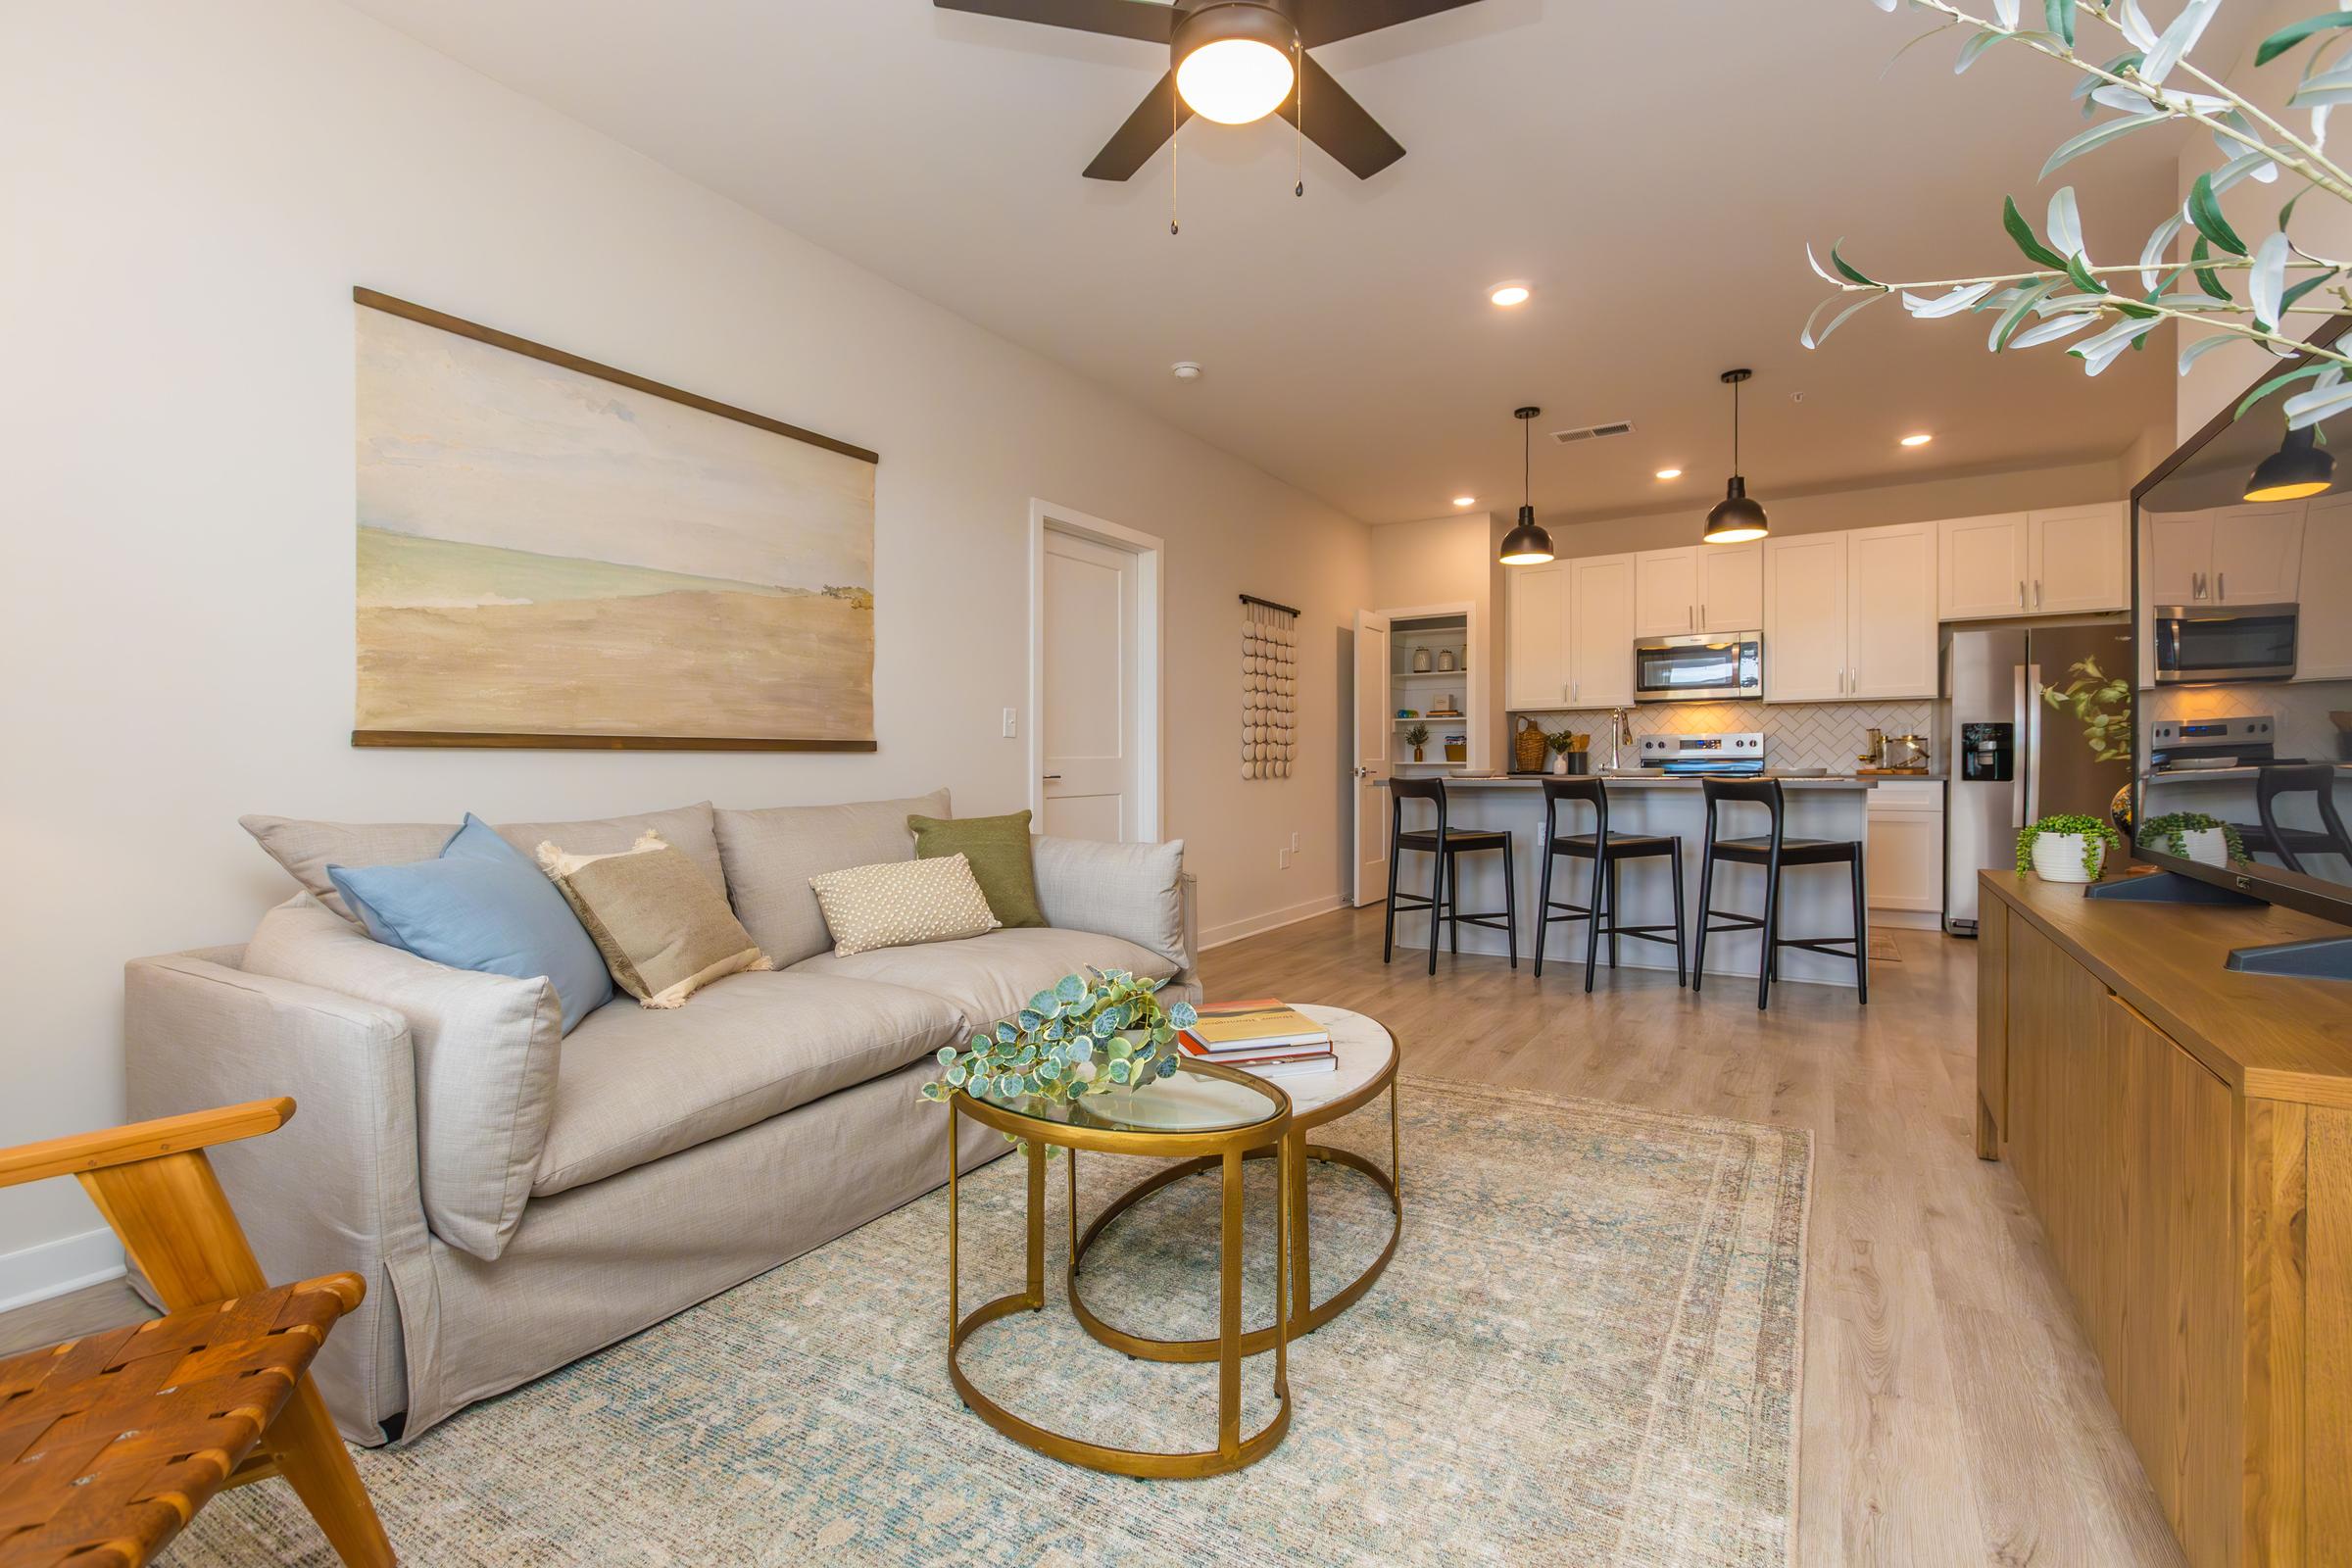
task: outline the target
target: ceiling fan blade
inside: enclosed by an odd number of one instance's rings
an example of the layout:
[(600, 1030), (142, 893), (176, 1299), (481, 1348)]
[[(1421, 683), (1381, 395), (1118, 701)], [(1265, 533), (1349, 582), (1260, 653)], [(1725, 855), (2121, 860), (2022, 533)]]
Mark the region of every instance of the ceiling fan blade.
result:
[(1177, 124), (1192, 118), (1192, 112), (1176, 95), (1172, 72), (1163, 75), (1083, 172), (1087, 178), (1120, 182), (1131, 178), (1170, 139)]
[[(1303, 84), (1305, 99), (1304, 134), (1358, 177), (1367, 179), (1403, 157), (1406, 150), (1311, 56), (1303, 56)], [(1295, 91), (1279, 110), (1285, 120), (1298, 124), (1299, 94)]]
[(938, 9), (997, 17), (1163, 44), (1171, 42), (1176, 12), (1173, 6), (1146, 0), (933, 0)]
[(1470, 4), (1476, 0), (1291, 0), (1290, 8), (1305, 47), (1309, 49)]

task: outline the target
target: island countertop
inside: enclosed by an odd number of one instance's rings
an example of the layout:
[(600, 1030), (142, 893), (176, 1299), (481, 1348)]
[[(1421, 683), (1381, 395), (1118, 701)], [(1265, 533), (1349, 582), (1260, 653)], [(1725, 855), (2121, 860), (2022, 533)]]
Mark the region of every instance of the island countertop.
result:
[[(1447, 790), (1512, 789), (1531, 790), (1540, 787), (1547, 777), (1597, 777), (1612, 788), (1646, 788), (1696, 789), (1702, 781), (1698, 776), (1646, 773), (1615, 773), (1602, 772), (1578, 775), (1444, 775)], [(1877, 777), (1767, 772), (1743, 777), (1780, 781), (1786, 789), (1863, 791), (1875, 788), (1883, 780)]]

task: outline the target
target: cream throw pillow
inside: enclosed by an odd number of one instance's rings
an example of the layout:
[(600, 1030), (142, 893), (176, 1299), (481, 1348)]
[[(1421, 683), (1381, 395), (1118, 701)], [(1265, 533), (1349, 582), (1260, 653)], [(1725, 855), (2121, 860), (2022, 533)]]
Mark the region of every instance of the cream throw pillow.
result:
[(879, 863), (825, 873), (809, 879), (839, 956), (846, 956), (872, 950), (960, 939), (981, 935), (1000, 926), (965, 856), (958, 854), (941, 858)]
[(679, 1007), (697, 989), (736, 972), (768, 970), (773, 967), (736, 918), (722, 892), (695, 861), (655, 833), (647, 832), (625, 853), (593, 856), (568, 854), (552, 842), (541, 842), (536, 853), (540, 866), (564, 894), (603, 956), (617, 984), (649, 1008)]

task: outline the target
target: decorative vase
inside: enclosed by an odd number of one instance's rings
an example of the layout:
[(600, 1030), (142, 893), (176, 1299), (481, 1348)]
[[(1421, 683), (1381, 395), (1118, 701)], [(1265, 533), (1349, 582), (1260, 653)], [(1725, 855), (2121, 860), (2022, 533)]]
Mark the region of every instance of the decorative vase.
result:
[(1419, 762), (1424, 760), (1424, 747), (1417, 745), (1413, 749), (1413, 761)]
[(2085, 883), (2094, 880), (2086, 864), (2087, 835), (2043, 833), (2035, 836), (2032, 845), (2032, 860), (2034, 871), (2043, 881), (2055, 883)]
[(1569, 773), (1569, 754), (1565, 752), (1555, 752), (1552, 759), (1550, 770), (1554, 775), (1564, 776)]
[(1454, 672), (1457, 667), (1456, 657), (1449, 648), (1440, 650), (1437, 657), (1437, 671), (1442, 672)]
[(2226, 834), (2223, 829), (2217, 827), (2186, 831), (2183, 836), (2186, 858), (2196, 862), (2220, 868), (2228, 868), (2231, 861)]
[(1412, 672), (1417, 673), (1426, 673), (1432, 671), (1432, 657), (1429, 649), (1424, 648), (1415, 648), (1412, 659)]

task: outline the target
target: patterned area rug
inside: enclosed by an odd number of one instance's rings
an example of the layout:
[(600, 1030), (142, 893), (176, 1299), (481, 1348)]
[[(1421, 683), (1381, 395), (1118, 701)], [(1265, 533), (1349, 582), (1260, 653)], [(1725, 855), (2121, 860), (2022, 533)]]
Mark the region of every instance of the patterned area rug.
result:
[[(944, 1373), (946, 1195), (937, 1193), (614, 1348), (452, 1420), (404, 1449), (361, 1452), (359, 1464), (405, 1562), (441, 1568), (566, 1564), (905, 1565), (1483, 1564), (1784, 1565), (1790, 1555), (1810, 1135), (1788, 1130), (1408, 1078), (1402, 1084), (1405, 1229), (1392, 1267), (1361, 1302), (1291, 1349), (1295, 1420), (1285, 1444), (1254, 1467), (1212, 1481), (1146, 1484), (1060, 1465), (1001, 1438), (961, 1407)], [(1215, 1369), (1132, 1361), (1084, 1335), (1062, 1302), (1063, 1173), (1049, 1169), (1049, 1308), (982, 1329), (964, 1357), (978, 1387), (1043, 1424), (1129, 1447), (1211, 1446)], [(1091, 1305), (1112, 1322), (1162, 1338), (1213, 1333), (1216, 1185), (1199, 1176), (1155, 1194), (1103, 1232), (1081, 1278)], [(286, 1489), (272, 1482), (226, 1495), (201, 1516), (169, 1556), (180, 1568), (264, 1564), (331, 1568), (332, 1558)], [(1315, 1164), (1309, 1182), (1319, 1297), (1350, 1280), (1386, 1240), (1386, 1200), (1357, 1172)], [(1020, 1284), (1022, 1171), (1005, 1158), (965, 1185), (965, 1309)], [(1271, 1162), (1251, 1162), (1248, 1322), (1266, 1321), (1272, 1297)], [(1079, 1165), (1087, 1215), (1150, 1167), (1089, 1154)], [(1379, 1102), (1323, 1136), (1388, 1161), (1388, 1119)], [(1270, 1354), (1245, 1363), (1245, 1431), (1272, 1410)]]

